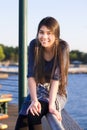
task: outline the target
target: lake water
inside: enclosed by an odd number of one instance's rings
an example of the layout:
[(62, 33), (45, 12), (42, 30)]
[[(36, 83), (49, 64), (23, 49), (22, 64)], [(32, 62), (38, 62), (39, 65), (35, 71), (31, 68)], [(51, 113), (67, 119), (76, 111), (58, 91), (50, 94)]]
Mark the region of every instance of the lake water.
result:
[(69, 113), (78, 123), (83, 129), (84, 127), (84, 130), (87, 130), (87, 74), (69, 74), (68, 83), (68, 101), (66, 107), (66, 108)]
[[(68, 112), (72, 117), (80, 126), (82, 128), (85, 130), (87, 130), (87, 74), (69, 74), (68, 79), (68, 84), (67, 88), (68, 92), (68, 99), (67, 103), (65, 107)], [(9, 79), (0, 79), (0, 93), (12, 93), (13, 97), (13, 101), (12, 99), (11, 103), (15, 103), (18, 104), (18, 75), (11, 75), (7, 78)]]

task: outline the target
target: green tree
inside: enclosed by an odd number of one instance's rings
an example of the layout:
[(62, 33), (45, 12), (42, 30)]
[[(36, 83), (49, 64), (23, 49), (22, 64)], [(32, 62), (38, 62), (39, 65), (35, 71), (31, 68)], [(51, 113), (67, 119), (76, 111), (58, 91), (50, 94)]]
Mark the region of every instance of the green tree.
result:
[(11, 52), (10, 55), (10, 61), (14, 62), (15, 60), (15, 53)]
[(73, 51), (71, 51), (70, 54), (70, 61), (77, 60), (78, 59), (78, 55), (77, 52)]
[(3, 48), (0, 44), (0, 61), (2, 61), (5, 57), (4, 50), (3, 52)]
[(87, 53), (81, 52), (78, 50), (72, 50), (70, 53), (70, 62), (77, 60), (83, 62), (81, 63), (87, 64)]

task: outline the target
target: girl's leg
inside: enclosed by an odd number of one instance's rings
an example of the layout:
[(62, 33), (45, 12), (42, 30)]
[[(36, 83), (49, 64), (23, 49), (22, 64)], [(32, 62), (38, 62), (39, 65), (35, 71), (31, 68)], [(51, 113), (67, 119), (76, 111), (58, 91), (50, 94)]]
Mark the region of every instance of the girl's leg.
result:
[(34, 125), (34, 130), (42, 130), (42, 124), (37, 124), (39, 125)]
[[(38, 130), (41, 130), (42, 126), (39, 124), (41, 124), (41, 120), (42, 116), (47, 114), (48, 110), (48, 103), (43, 101), (40, 101), (41, 105), (41, 112), (38, 117), (37, 115), (33, 116), (29, 111), (28, 118), (28, 120), (29, 130), (37, 130), (38, 127)], [(31, 129), (31, 125), (33, 127), (34, 125), (34, 128)]]
[(42, 130), (42, 125), (40, 124), (34, 125), (30, 124), (32, 125), (29, 124), (29, 130)]
[(19, 115), (16, 123), (15, 130), (29, 130), (28, 127), (28, 125), (27, 116)]

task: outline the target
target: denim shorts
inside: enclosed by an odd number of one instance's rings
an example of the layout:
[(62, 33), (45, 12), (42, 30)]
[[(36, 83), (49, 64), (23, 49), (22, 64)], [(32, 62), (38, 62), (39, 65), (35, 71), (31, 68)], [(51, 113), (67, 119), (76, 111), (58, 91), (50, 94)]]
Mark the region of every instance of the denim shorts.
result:
[[(49, 103), (49, 92), (48, 88), (43, 85), (39, 84), (37, 88), (37, 97), (39, 101), (43, 101)], [(64, 107), (66, 103), (67, 99), (67, 97), (66, 96), (62, 96), (58, 94), (57, 93), (56, 102), (55, 100), (56, 109), (59, 111), (61, 111)], [(22, 105), (21, 109), (19, 113), (21, 115), (27, 115), (27, 110), (31, 102), (31, 98), (29, 93), (28, 95), (25, 99), (24, 103)]]

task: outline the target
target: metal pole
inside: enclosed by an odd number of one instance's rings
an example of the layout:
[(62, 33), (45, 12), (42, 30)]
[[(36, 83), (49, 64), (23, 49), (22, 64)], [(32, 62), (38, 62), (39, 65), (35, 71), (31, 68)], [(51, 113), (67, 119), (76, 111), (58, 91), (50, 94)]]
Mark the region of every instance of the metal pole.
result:
[(26, 97), (27, 93), (27, 27), (26, 29), (27, 23), (27, 0), (19, 0), (19, 111), (20, 109), (25, 97)]

